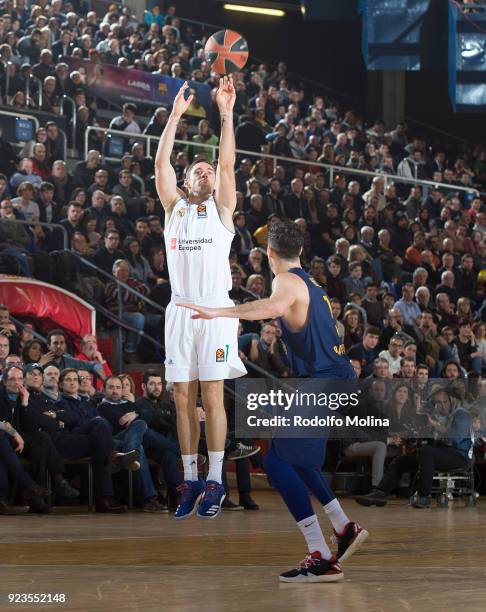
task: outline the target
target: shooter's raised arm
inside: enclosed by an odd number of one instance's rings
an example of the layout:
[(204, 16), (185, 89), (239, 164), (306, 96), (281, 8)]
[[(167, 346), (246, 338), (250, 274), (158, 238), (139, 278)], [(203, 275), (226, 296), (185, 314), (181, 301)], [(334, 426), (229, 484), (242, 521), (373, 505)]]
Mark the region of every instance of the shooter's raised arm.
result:
[(216, 173), (215, 194), (215, 199), (220, 217), (225, 226), (233, 230), (232, 216), (236, 207), (235, 159), (236, 155), (235, 151), (236, 147), (233, 120), (233, 109), (236, 98), (236, 93), (231, 75), (221, 77), (219, 88), (216, 95), (216, 101), (220, 113), (221, 123), (221, 131), (218, 164)]
[(184, 95), (190, 84), (185, 82), (174, 99), (172, 110), (160, 140), (155, 160), (155, 169), (156, 187), (158, 195), (166, 213), (170, 215), (173, 206), (179, 198), (176, 175), (170, 161), (178, 123), (182, 115), (186, 112), (192, 101), (193, 96), (191, 94), (186, 101)]

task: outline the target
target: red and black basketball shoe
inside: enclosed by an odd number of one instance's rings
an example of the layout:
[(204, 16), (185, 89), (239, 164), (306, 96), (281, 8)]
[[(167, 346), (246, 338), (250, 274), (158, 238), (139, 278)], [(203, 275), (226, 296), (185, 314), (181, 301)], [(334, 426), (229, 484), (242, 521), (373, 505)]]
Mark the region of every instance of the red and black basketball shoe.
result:
[(369, 535), (369, 532), (363, 528), (357, 523), (353, 522), (349, 522), (344, 530), (342, 534), (338, 534), (335, 530), (331, 540), (338, 546), (338, 550), (336, 556), (339, 562), (342, 562), (348, 559), (356, 552), (357, 552)]
[(343, 579), (343, 572), (341, 567), (335, 556), (328, 560), (322, 559), (320, 552), (316, 551), (306, 556), (299, 564), (298, 567), (280, 574), (279, 579), (282, 582), (295, 583), (303, 583), (307, 582), (311, 583), (324, 582), (336, 582)]

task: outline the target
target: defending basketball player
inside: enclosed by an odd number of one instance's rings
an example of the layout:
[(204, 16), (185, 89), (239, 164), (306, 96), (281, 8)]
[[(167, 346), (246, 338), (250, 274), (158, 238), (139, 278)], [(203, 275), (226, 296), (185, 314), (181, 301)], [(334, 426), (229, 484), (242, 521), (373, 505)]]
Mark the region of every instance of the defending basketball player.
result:
[[(167, 308), (165, 322), (166, 354), (165, 369), (167, 381), (173, 382), (177, 416), (178, 434), (184, 469), (184, 481), (181, 487), (181, 500), (174, 517), (180, 519), (187, 518), (196, 512), (200, 518), (214, 518), (219, 514), (225, 493), (221, 478), (227, 427), (223, 398), (223, 380), (244, 375), (246, 371), (237, 353), (237, 320), (194, 321), (188, 310), (177, 306), (175, 302), (186, 302), (198, 305), (221, 307), (232, 305), (228, 293), (232, 285), (228, 258), (234, 234), (232, 216), (236, 206), (236, 192), (234, 171), (235, 157), (235, 143), (233, 123), (233, 108), (236, 96), (232, 76), (222, 77), (216, 97), (221, 119), (221, 136), (217, 170), (207, 161), (195, 161), (187, 168), (184, 183), (187, 195), (177, 189), (175, 172), (170, 161), (178, 122), (192, 102), (192, 94), (185, 99), (188, 83), (183, 84), (174, 101), (172, 111), (160, 141), (155, 162), (157, 192), (166, 212), (164, 233), (173, 299)], [(198, 478), (197, 461), (200, 427), (196, 406), (198, 380), (201, 385), (201, 393), (206, 416), (205, 431), (209, 457), (209, 471), (206, 483)]]
[[(211, 308), (190, 304), (180, 304), (195, 311), (194, 320), (232, 317), (250, 320), (261, 320), (280, 317), (283, 338), (294, 373), (301, 377), (328, 378), (355, 378), (355, 374), (348, 358), (341, 349), (328, 297), (299, 264), (303, 245), (303, 236), (294, 223), (288, 221), (274, 226), (270, 229), (267, 253), (274, 278), (271, 297), (228, 308)], [(282, 582), (334, 582), (344, 578), (340, 562), (350, 557), (361, 545), (368, 536), (368, 532), (347, 517), (331, 489), (321, 470), (325, 457), (326, 439), (274, 439), (265, 460), (267, 475), (280, 494), (297, 523), (306, 541), (309, 553), (298, 567), (280, 575)], [(332, 554), (325, 540), (317, 518), (313, 510), (308, 490), (309, 488), (322, 505), (334, 528), (334, 537), (338, 547), (336, 555)]]

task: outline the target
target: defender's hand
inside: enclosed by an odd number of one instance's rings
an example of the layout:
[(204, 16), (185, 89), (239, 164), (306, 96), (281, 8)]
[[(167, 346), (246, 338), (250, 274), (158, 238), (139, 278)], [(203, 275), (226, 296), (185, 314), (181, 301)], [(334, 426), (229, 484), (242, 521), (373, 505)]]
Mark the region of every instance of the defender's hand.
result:
[(217, 316), (218, 309), (199, 306), (192, 304), (177, 304), (175, 305), (190, 309), (197, 312), (190, 317), (193, 319), (204, 319), (208, 320), (216, 318)]

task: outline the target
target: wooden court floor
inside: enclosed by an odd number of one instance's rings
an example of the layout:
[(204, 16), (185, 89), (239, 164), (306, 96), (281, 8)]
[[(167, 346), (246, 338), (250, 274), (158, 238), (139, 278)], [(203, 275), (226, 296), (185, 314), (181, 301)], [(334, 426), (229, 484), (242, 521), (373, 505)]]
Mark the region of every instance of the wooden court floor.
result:
[[(346, 512), (370, 531), (370, 537), (360, 552), (344, 565), (345, 579), (342, 583), (305, 585), (280, 584), (277, 579), (280, 571), (289, 569), (305, 555), (305, 546), (292, 520), (276, 494), (270, 491), (257, 491), (254, 496), (262, 508), (257, 512), (227, 512), (214, 521), (202, 521), (195, 518), (179, 522), (166, 515), (157, 516), (135, 512), (124, 516), (90, 515), (81, 512), (40, 516), (0, 517), (0, 610), (57, 609), (86, 612), (125, 611), (272, 612), (276, 610), (307, 612), (322, 610), (335, 612), (486, 611), (486, 500), (481, 500), (476, 508), (465, 508), (459, 502), (447, 509), (415, 510), (398, 500), (384, 508), (362, 508), (349, 499), (343, 501)], [(8, 604), (7, 593), (66, 593), (67, 604)], [(321, 509), (321, 522), (329, 538), (330, 526)]]

